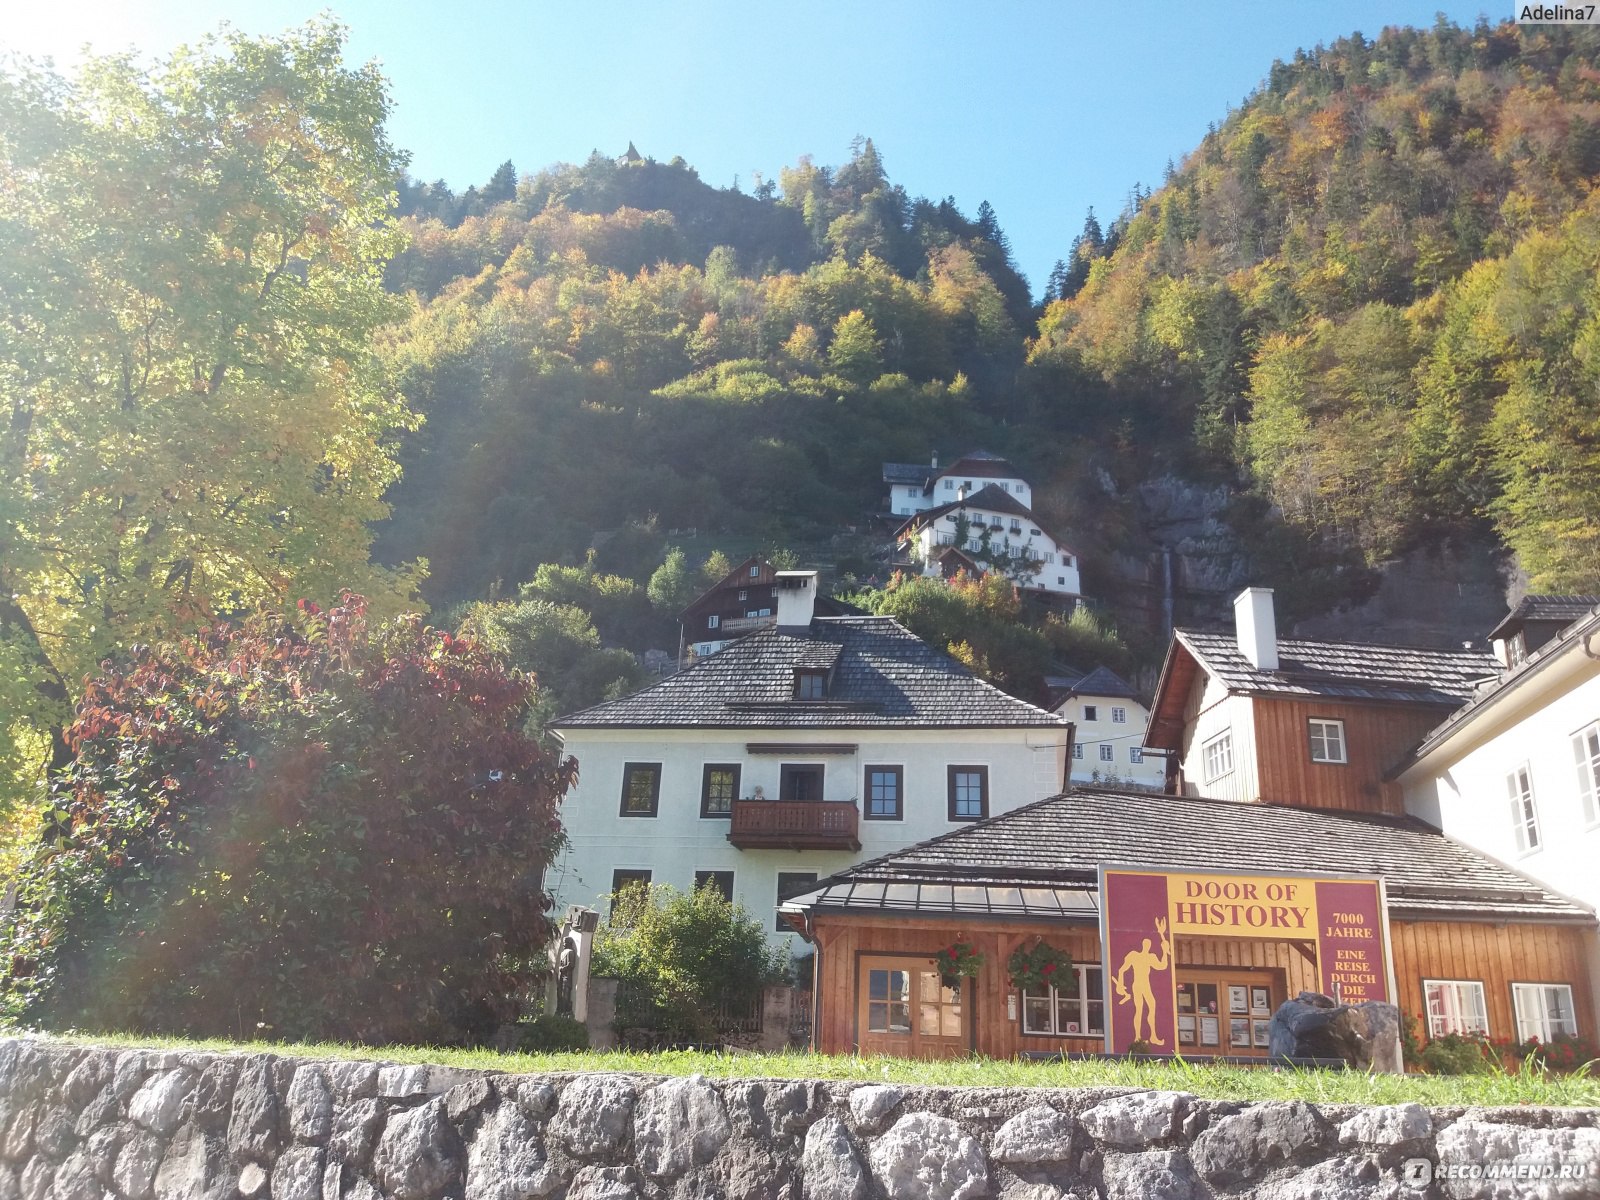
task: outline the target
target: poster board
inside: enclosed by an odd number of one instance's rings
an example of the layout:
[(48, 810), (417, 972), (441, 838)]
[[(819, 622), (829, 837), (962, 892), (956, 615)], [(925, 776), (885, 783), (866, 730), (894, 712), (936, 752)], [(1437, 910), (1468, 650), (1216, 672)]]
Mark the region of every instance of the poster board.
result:
[[(1135, 1041), (1157, 1054), (1173, 1054), (1179, 1047), (1176, 938), (1199, 936), (1262, 939), (1298, 943), (1314, 957), (1320, 990), (1346, 1003), (1393, 999), (1393, 988), (1385, 894), (1382, 879), (1341, 876), (1308, 876), (1265, 873), (1209, 873), (1153, 867), (1100, 867), (1101, 949), (1106, 989), (1106, 1052), (1124, 1054)], [(1223, 997), (1224, 1020), (1251, 1014), (1254, 997), (1245, 995), (1241, 1011), (1228, 1012), (1230, 997)], [(1218, 1041), (1233, 1042), (1235, 1027), (1223, 1023)], [(1254, 1032), (1245, 1020), (1244, 1046), (1254, 1042)], [(1199, 1044), (1207, 1045), (1205, 1024), (1201, 1021)]]

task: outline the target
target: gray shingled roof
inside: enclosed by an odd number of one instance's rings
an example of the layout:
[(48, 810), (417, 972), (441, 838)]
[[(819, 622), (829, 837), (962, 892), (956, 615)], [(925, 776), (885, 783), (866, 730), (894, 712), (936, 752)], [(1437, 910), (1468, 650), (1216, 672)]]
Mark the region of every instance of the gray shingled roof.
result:
[(1086, 696), (1139, 699), (1139, 695), (1133, 686), (1107, 667), (1100, 666), (1071, 685), (1071, 693), (1075, 696)]
[(1587, 646), (1587, 639), (1600, 632), (1600, 601), (1588, 612), (1585, 619), (1575, 620), (1516, 667), (1480, 688), (1468, 704), (1458, 709), (1432, 730), (1410, 754), (1386, 774), (1387, 779), (1396, 779), (1419, 760), (1431, 753), (1454, 734), (1467, 727), (1486, 711), (1496, 706), (1502, 698), (1518, 690), (1544, 672), (1550, 664), (1578, 646)]
[[(1062, 726), (1064, 719), (1009, 695), (973, 676), (963, 665), (931, 647), (889, 617), (843, 617), (814, 619), (808, 637), (795, 637), (769, 629), (752, 634), (709, 658), (642, 691), (561, 718), (551, 724), (558, 729), (602, 726), (644, 728), (995, 727)], [(800, 701), (792, 699), (796, 668), (832, 669), (824, 701)]]
[(885, 483), (924, 487), (932, 474), (936, 473), (939, 469), (928, 464), (916, 464), (885, 462), (882, 465), (882, 478)]
[(1233, 634), (1178, 629), (1175, 635), (1207, 671), (1217, 677), (1230, 691), (1458, 705), (1472, 698), (1476, 684), (1499, 673), (1501, 668), (1494, 656), (1482, 651), (1429, 649), (1366, 643), (1351, 643), (1285, 638), (1278, 641), (1279, 668), (1274, 671), (1257, 670), (1243, 655)]
[(1084, 920), (1097, 914), (1071, 893), (1094, 892), (1099, 865), (1145, 865), (1191, 870), (1380, 876), (1385, 879), (1391, 913), (1416, 919), (1472, 916), (1595, 924), (1592, 909), (1556, 894), (1410, 817), (1363, 815), (1092, 787), (1080, 787), (856, 866), (820, 883), (815, 891), (789, 902), (813, 910), (918, 910), (1061, 917), (1076, 909)]
[(1553, 622), (1570, 623), (1580, 619), (1600, 604), (1600, 595), (1526, 595), (1488, 635), (1490, 639), (1501, 638), (1531, 622)]

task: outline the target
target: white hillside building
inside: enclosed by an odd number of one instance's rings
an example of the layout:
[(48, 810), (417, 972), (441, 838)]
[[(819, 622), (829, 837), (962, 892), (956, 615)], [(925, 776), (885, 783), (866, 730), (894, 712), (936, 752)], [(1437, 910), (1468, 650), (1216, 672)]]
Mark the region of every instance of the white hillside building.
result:
[(988, 485), (994, 486), (1026, 507), (1031, 505), (1031, 488), (1008, 461), (987, 451), (978, 450), (963, 455), (948, 467), (940, 469), (936, 454), (929, 465), (884, 462), (882, 480), (888, 485), (890, 512), (901, 517), (923, 512), (954, 500), (962, 493), (971, 494)]
[(1038, 517), (1023, 503), (991, 482), (973, 493), (961, 492), (956, 499), (914, 514), (896, 532), (897, 548), (927, 576), (954, 574), (954, 568), (975, 566), (980, 570), (994, 569), (990, 564), (1002, 562), (1001, 572), (1012, 576), (1020, 587), (1071, 598), (1081, 594), (1078, 554), (1041, 527)]
[(1165, 756), (1144, 753), (1143, 745), (1150, 714), (1133, 687), (1111, 670), (1101, 666), (1075, 682), (1054, 711), (1075, 725), (1071, 764), (1071, 779), (1075, 782), (1123, 783), (1162, 791), (1165, 784)]
[(1549, 887), (1592, 906), (1600, 907), (1600, 660), (1600, 597), (1527, 597), (1491, 636), (1506, 671), (1483, 687), (1471, 701), (1433, 729), (1397, 771), (1407, 812)]
[(548, 875), (559, 904), (604, 904), (604, 897), (634, 880), (682, 887), (712, 882), (768, 924), (775, 944), (790, 942), (775, 920), (777, 903), (844, 867), (1061, 791), (1065, 777), (1067, 728), (1062, 718), (1004, 694), (885, 617), (814, 617), (816, 573), (778, 572), (777, 625), (755, 632), (649, 689), (560, 718), (550, 726), (580, 765), (580, 780), (562, 807), (568, 847)]

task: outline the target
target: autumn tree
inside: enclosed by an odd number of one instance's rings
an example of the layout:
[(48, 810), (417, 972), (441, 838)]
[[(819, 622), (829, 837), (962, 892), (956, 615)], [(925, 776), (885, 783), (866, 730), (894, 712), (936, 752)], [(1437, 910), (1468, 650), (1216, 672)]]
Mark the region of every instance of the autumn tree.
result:
[(26, 64), (0, 72), (0, 408), (0, 695), (12, 751), (62, 727), (83, 674), (119, 647), (172, 634), (223, 613), (357, 586), (380, 613), (394, 613), (414, 592), (408, 573), (369, 566), (367, 523), (385, 515), (382, 494), (397, 472), (390, 441), (412, 419), (376, 370), (370, 337), (397, 310), (381, 288), (380, 265), (399, 245), (388, 210), (401, 159), (383, 132), (388, 92), (375, 66), (346, 67), (342, 28), (322, 20), (275, 40), (227, 33), (145, 71), (130, 55), (90, 60), (70, 82)]
[(480, 1042), (514, 1014), (550, 932), (541, 875), (560, 838), (556, 805), (576, 775), (576, 764), (545, 753), (520, 728), (531, 686), (478, 643), (426, 627), (415, 616), (368, 625), (364, 601), (348, 595), (327, 612), (307, 603), (293, 621), (268, 613), (239, 624), (218, 623), (189, 640), (121, 655), (88, 684), (69, 732), (74, 759), (51, 783), (52, 834), (19, 873), (15, 904), (0, 921), (0, 1011), (29, 1025), (205, 1036), (455, 1044)]

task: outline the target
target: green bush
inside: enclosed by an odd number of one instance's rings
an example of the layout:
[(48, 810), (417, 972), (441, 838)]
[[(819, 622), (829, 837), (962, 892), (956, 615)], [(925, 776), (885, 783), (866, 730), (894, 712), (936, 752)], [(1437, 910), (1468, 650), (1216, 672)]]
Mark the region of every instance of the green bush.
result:
[(648, 1030), (671, 1042), (707, 1042), (716, 1034), (716, 1012), (723, 1004), (735, 1009), (753, 1002), (763, 987), (784, 977), (788, 956), (769, 945), (764, 924), (709, 886), (688, 893), (665, 885), (633, 886), (615, 895), (612, 914), (596, 935), (590, 973), (618, 979), (617, 1022), (620, 1029)]
[(1451, 1033), (1435, 1038), (1422, 1047), (1418, 1055), (1419, 1064), (1430, 1074), (1449, 1075), (1481, 1074), (1490, 1072), (1498, 1066), (1499, 1058), (1484, 1038)]
[(589, 1048), (588, 1030), (584, 1024), (569, 1016), (546, 1014), (519, 1025), (518, 1050), (525, 1053), (583, 1051)]

